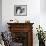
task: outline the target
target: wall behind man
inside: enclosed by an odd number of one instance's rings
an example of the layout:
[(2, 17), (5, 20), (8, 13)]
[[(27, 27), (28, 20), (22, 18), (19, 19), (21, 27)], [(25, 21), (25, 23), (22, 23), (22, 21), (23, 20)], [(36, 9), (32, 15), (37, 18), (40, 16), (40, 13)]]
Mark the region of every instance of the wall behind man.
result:
[(2, 31), (2, 0), (0, 0), (0, 31)]
[[(2, 18), (3, 26), (7, 26), (6, 25), (7, 21), (11, 19), (16, 19), (20, 21), (18, 22), (24, 22), (26, 20), (31, 20), (29, 21), (35, 23), (39, 23), (40, 16), (39, 18), (40, 12), (40, 0), (39, 1), (37, 0), (33, 1), (35, 0), (3, 0), (2, 3)], [(14, 5), (27, 5), (27, 16), (14, 16)], [(3, 28), (7, 29), (5, 27)], [(37, 20), (38, 20), (38, 21), (37, 22)]]

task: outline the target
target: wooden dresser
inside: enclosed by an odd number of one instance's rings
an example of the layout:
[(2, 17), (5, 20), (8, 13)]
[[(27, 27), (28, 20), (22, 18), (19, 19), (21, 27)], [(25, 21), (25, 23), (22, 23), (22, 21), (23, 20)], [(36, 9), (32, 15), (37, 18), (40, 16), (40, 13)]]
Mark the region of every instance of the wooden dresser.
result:
[(11, 30), (12, 36), (13, 41), (20, 43), (24, 43), (23, 44), (22, 46), (33, 46), (33, 30), (31, 29), (33, 29), (32, 25), (34, 24), (32, 23), (6, 23), (10, 26), (8, 27), (9, 29), (10, 32)]

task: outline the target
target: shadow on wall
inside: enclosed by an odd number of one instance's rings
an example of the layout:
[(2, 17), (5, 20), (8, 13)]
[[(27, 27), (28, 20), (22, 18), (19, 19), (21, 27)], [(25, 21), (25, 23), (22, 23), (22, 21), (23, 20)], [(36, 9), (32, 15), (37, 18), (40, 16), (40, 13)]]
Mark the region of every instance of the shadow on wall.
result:
[(0, 31), (2, 31), (2, 0), (0, 0)]

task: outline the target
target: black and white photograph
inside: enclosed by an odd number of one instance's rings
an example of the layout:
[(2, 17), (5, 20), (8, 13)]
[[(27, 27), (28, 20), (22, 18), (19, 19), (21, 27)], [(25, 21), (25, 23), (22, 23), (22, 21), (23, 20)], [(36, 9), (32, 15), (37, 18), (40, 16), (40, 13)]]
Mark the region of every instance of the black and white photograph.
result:
[(14, 16), (26, 16), (27, 14), (27, 5), (14, 5)]

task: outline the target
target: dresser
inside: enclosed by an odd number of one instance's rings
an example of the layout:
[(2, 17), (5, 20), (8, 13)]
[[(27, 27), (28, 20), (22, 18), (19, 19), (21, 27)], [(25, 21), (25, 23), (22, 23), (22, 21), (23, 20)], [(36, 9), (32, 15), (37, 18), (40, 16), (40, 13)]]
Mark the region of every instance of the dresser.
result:
[(33, 29), (32, 31), (33, 27), (33, 25), (32, 27), (33, 23), (6, 23), (8, 24), (8, 28), (12, 35), (12, 39), (16, 44), (17, 42), (18, 46), (33, 46)]

